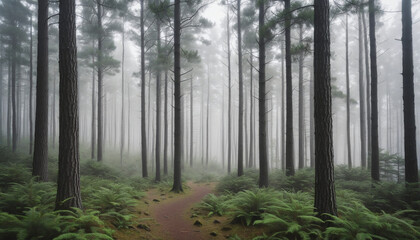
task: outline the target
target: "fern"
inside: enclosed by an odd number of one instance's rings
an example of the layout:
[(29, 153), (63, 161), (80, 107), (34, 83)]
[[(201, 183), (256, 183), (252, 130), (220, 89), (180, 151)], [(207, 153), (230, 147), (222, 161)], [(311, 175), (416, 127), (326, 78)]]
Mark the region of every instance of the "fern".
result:
[(113, 240), (113, 238), (105, 234), (99, 233), (85, 233), (82, 231), (75, 233), (65, 233), (53, 239), (54, 240)]
[(227, 203), (227, 199), (231, 196), (229, 195), (223, 195), (219, 197), (213, 194), (209, 194), (201, 201), (200, 206), (200, 208), (206, 211), (208, 211), (208, 216), (216, 215), (221, 216), (223, 215), (229, 206)]
[(237, 194), (228, 202), (231, 206), (231, 213), (234, 217), (233, 223), (237, 223), (238, 222), (249, 226), (257, 220), (261, 220), (262, 214), (265, 213), (271, 213), (275, 212), (277, 208), (281, 203), (279, 199), (281, 195), (277, 192), (270, 189), (258, 189), (254, 190), (248, 190), (241, 192)]

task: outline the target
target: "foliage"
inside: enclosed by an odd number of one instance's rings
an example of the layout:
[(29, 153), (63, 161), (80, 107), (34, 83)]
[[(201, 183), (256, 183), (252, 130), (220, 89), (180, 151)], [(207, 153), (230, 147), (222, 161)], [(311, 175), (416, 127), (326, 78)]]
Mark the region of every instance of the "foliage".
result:
[(55, 201), (55, 193), (56, 189), (55, 184), (47, 182), (36, 182), (33, 177), (29, 182), (19, 184), (21, 183), (15, 183), (9, 188), (7, 192), (0, 192), (0, 210), (6, 212), (13, 214), (21, 214), (28, 208), (38, 207), (42, 210), (52, 210), (53, 205)]
[(81, 172), (82, 175), (93, 176), (99, 177), (107, 179), (116, 179), (120, 177), (120, 173), (116, 170), (110, 167), (105, 164), (97, 162), (97, 161), (88, 160), (86, 161), (82, 161), (81, 164), (80, 168)]
[(328, 239), (417, 239), (420, 234), (418, 227), (411, 225), (412, 221), (398, 218), (396, 216), (403, 213), (402, 212), (392, 215), (384, 213), (380, 214), (375, 214), (359, 203), (355, 202), (352, 206), (343, 206), (340, 210), (340, 217), (330, 216), (333, 219), (328, 221), (333, 225), (326, 229), (325, 236)]
[[(30, 180), (31, 176), (30, 170), (23, 165), (21, 164), (11, 164), (7, 166), (2, 166), (0, 169), (0, 191), (4, 192), (8, 190), (14, 183), (22, 184)], [(0, 155), (2, 153), (1, 149), (0, 151)]]
[(267, 239), (277, 239), (274, 237), (281, 236), (287, 239), (310, 239), (319, 238), (322, 234), (320, 225), (324, 222), (316, 216), (316, 212), (314, 212), (313, 203), (309, 194), (300, 192), (296, 193), (292, 193), (284, 192), (275, 212), (272, 214), (268, 213), (262, 214), (262, 220), (255, 221), (255, 224), (264, 224), (270, 226), (277, 232)]
[(223, 177), (220, 181), (216, 187), (216, 191), (220, 193), (228, 192), (233, 193), (237, 193), (241, 191), (253, 189), (257, 187), (257, 183), (258, 175), (254, 171), (246, 171), (245, 174), (239, 177), (237, 175), (233, 174)]
[(209, 212), (208, 216), (216, 215), (220, 216), (224, 215), (225, 211), (228, 209), (229, 205), (226, 201), (232, 196), (228, 195), (223, 195), (219, 197), (213, 194), (209, 194), (201, 201), (200, 205), (200, 208), (204, 210)]
[(264, 213), (275, 213), (280, 205), (282, 201), (280, 199), (281, 195), (280, 193), (271, 189), (257, 189), (253, 190), (247, 190), (240, 192), (233, 196), (229, 202), (232, 216), (234, 217), (233, 222), (236, 223), (240, 223), (248, 226), (252, 224), (257, 220), (261, 220)]
[(271, 178), (272, 180), (270, 184), (273, 188), (280, 190), (292, 191), (296, 192), (301, 191), (309, 191), (313, 189), (314, 185), (314, 170), (309, 168), (305, 169), (302, 169), (296, 172), (294, 176), (286, 177), (283, 171), (277, 171), (271, 174)]

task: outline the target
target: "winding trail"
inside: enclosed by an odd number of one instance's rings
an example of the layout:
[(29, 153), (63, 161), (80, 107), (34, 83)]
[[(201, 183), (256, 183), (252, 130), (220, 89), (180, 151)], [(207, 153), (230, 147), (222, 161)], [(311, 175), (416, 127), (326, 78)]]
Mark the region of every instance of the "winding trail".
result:
[(187, 215), (192, 206), (200, 201), (204, 196), (212, 192), (213, 189), (211, 185), (205, 184), (188, 183), (191, 193), (186, 195), (181, 195), (171, 200), (162, 202), (151, 209), (151, 215), (160, 226), (160, 230), (165, 232), (166, 238), (164, 239), (181, 240), (189, 239), (194, 240), (204, 240), (210, 238), (201, 233), (199, 228), (193, 225), (193, 220)]

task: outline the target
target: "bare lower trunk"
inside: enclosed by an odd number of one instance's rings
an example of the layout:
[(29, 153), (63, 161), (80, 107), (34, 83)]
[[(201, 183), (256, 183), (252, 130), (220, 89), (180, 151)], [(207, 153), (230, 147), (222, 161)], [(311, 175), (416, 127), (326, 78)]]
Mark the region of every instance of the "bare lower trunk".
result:
[(352, 166), (351, 150), (350, 131), (350, 87), (349, 66), (349, 51), (348, 46), (349, 48), (348, 31), (348, 16), (346, 13), (346, 64), (346, 120), (347, 140), (347, 156), (348, 166), (351, 170)]

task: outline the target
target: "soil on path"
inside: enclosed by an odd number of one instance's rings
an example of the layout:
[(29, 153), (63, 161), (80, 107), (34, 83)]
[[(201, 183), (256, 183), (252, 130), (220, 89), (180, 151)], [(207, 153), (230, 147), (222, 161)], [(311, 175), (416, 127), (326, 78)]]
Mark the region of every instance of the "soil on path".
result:
[(179, 196), (175, 199), (155, 205), (151, 210), (151, 215), (160, 226), (160, 230), (165, 232), (165, 239), (180, 240), (189, 239), (200, 240), (209, 239), (209, 236), (202, 233), (199, 228), (193, 225), (194, 221), (189, 215), (189, 210), (197, 203), (201, 201), (204, 196), (212, 192), (213, 188), (212, 185), (206, 184), (202, 184), (188, 183), (191, 193)]

